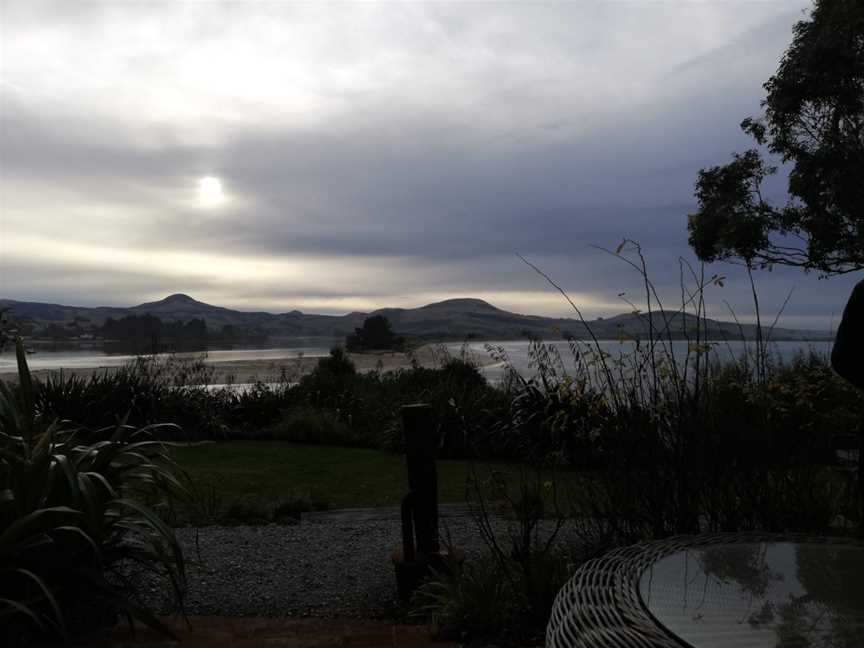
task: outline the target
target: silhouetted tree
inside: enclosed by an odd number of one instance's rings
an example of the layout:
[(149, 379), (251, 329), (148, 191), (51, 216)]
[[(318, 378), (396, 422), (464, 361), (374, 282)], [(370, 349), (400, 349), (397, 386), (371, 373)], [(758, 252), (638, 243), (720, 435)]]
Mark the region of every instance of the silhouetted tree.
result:
[(344, 349), (338, 346), (331, 348), (329, 356), (319, 359), (317, 365), (318, 372), (325, 372), (335, 376), (356, 375), (355, 365), (345, 353)]
[(859, 0), (817, 0), (808, 19), (795, 24), (793, 40), (774, 75), (765, 83), (764, 118), (746, 118), (740, 126), (761, 146), (791, 166), (788, 182), (789, 202), (781, 208), (771, 204), (760, 193), (764, 178), (777, 172), (756, 148), (736, 155), (730, 164), (700, 170), (696, 186), (699, 211), (689, 216), (689, 242), (700, 259), (706, 261), (738, 259), (750, 265), (786, 265), (818, 270), (826, 276), (864, 269), (864, 3)]
[(134, 315), (124, 317), (117, 320), (108, 317), (103, 325), (101, 331), (106, 338), (125, 340), (140, 340), (166, 338), (203, 340), (208, 334), (205, 320), (200, 318), (194, 318), (186, 322), (176, 321), (165, 323), (155, 316), (148, 314), (138, 316)]
[(346, 349), (350, 351), (397, 349), (402, 347), (404, 343), (403, 338), (396, 336), (392, 330), (389, 320), (384, 315), (377, 315), (365, 319), (362, 327), (356, 328), (353, 334), (349, 334), (346, 338)]
[(4, 350), (6, 344), (10, 342), (17, 333), (17, 332), (8, 314), (8, 308), (2, 307), (4, 308), (0, 308), (0, 351)]

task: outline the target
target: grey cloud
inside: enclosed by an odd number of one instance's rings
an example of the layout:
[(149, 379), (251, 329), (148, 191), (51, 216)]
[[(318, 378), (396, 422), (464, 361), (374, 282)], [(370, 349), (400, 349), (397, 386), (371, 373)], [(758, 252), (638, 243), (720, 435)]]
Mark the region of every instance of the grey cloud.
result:
[[(256, 123), (251, 119), (223, 124), (211, 143), (191, 145), (168, 125), (142, 124), (38, 104), (3, 88), (2, 184), (12, 194), (20, 181), (41, 183), (47, 191), (64, 189), (109, 208), (148, 207), (148, 217), (133, 228), (117, 226), (117, 239), (143, 246), (268, 257), (322, 255), (345, 259), (370, 258), (412, 260), (415, 276), (397, 288), (447, 292), (546, 290), (547, 286), (514, 256), (517, 251), (538, 262), (569, 289), (612, 296), (636, 283), (626, 266), (589, 247), (594, 244), (613, 247), (625, 236), (641, 241), (663, 294), (676, 295), (679, 256), (691, 256), (686, 243), (686, 216), (693, 208), (692, 187), (699, 167), (726, 162), (730, 153), (750, 145), (736, 124), (757, 111), (761, 84), (776, 67), (776, 56), (788, 42), (795, 14), (785, 2), (749, 10), (766, 17), (725, 45), (673, 65), (647, 96), (610, 78), (597, 97), (582, 61), (607, 64), (599, 54), (605, 39), (619, 38), (618, 24), (643, 23), (646, 30), (660, 29), (675, 16), (668, 6), (584, 2), (579, 5), (508, 6), (506, 11), (491, 11), (489, 7), (401, 6), (386, 16), (395, 56), (410, 46), (398, 32), (399, 19), (412, 19), (421, 48), (416, 74), (387, 91), (345, 93), (350, 109), (314, 126), (292, 127), (290, 123)], [(92, 289), (119, 303), (134, 302), (133, 294), (216, 289), (204, 280), (177, 279), (183, 287), (146, 274), (112, 277), (118, 288), (102, 286), (84, 271), (56, 284), (57, 274), (29, 266), (3, 267), (2, 292), (34, 298), (63, 290), (83, 300)], [(845, 298), (848, 280), (818, 283), (793, 271), (777, 271), (763, 280), (773, 296), (795, 281), (803, 285), (790, 307), (801, 318), (830, 311)], [(205, 173), (219, 176), (236, 202), (209, 213), (175, 201), (172, 194)], [(69, 3), (43, 3), (24, 13), (33, 22), (42, 11), (78, 30), (105, 17), (95, 9), (82, 16), (69, 16)], [(389, 285), (314, 287), (316, 296), (337, 297), (347, 292), (387, 302)], [(746, 303), (747, 285), (735, 267), (712, 268), (729, 275), (729, 301)], [(426, 88), (425, 67), (438, 56), (446, 58), (455, 74)], [(290, 301), (304, 295), (274, 284), (247, 287), (264, 298)], [(654, 54), (634, 44), (619, 54), (633, 65)], [(220, 10), (205, 22), (219, 34), (230, 23)], [(464, 96), (449, 86), (443, 98), (433, 94), (451, 80)], [(579, 29), (593, 20), (609, 29)], [(231, 20), (244, 17), (236, 6), (229, 11)]]

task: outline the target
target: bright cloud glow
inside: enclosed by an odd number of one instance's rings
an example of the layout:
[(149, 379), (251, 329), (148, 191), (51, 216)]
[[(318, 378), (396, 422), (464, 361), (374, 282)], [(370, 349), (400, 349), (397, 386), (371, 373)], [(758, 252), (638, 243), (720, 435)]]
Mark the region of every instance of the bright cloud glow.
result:
[(225, 202), (225, 196), (222, 183), (219, 178), (212, 176), (206, 176), (199, 179), (198, 184), (198, 201), (201, 206), (207, 208), (217, 207)]

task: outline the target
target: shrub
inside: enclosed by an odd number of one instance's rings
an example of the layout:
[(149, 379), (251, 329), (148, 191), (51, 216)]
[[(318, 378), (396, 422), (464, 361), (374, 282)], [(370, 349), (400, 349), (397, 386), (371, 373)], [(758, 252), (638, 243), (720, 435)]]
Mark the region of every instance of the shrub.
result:
[[(134, 361), (112, 373), (107, 372), (86, 378), (60, 374), (52, 375), (34, 389), (37, 410), (43, 417), (70, 420), (92, 429), (114, 425), (123, 416), (129, 425), (142, 426), (169, 419), (180, 427), (158, 430), (171, 438), (182, 428), (184, 440), (243, 438), (283, 439), (314, 443), (331, 443), (401, 450), (400, 406), (419, 401), (431, 403), (441, 424), (445, 455), (462, 456), (482, 446), (486, 432), (507, 408), (507, 395), (488, 384), (474, 365), (462, 359), (445, 357), (438, 369), (416, 367), (408, 371), (358, 373), (349, 357), (338, 346), (296, 385), (284, 381), (274, 384), (259, 382), (242, 391), (207, 389), (208, 373), (194, 360), (144, 358)], [(486, 451), (494, 451), (494, 444), (486, 443)]]
[[(674, 310), (665, 310), (647, 272), (639, 245), (625, 241), (614, 254), (618, 257), (624, 248), (635, 258), (622, 257), (639, 272), (648, 312), (633, 311), (646, 330), (615, 357), (604, 350), (574, 305), (589, 337), (586, 342), (570, 341), (575, 369), (569, 376), (551, 348), (536, 342), (530, 350), (538, 375), (529, 380), (516, 377), (510, 417), (498, 430), (502, 442), (523, 447), (523, 457), (591, 470), (591, 475), (571, 497), (571, 508), (592, 519), (602, 521), (599, 532), (611, 534), (618, 543), (682, 533), (747, 530), (823, 532), (853, 509), (856, 499), (847, 476), (829, 468), (835, 460), (831, 437), (838, 433), (854, 434), (860, 429), (864, 407), (861, 397), (835, 377), (824, 359), (812, 353), (785, 365), (770, 356), (769, 331), (757, 324), (757, 339), (742, 357), (720, 366), (712, 352), (714, 344), (708, 337), (704, 287), (721, 281), (682, 265), (682, 276), (690, 272), (696, 285), (681, 287), (682, 303)], [(683, 337), (686, 343), (682, 353), (673, 342)]]
[(317, 410), (305, 407), (301, 407), (284, 413), (282, 420), (269, 427), (263, 432), (264, 436), (276, 440), (319, 445), (362, 445), (362, 439), (359, 439), (337, 415), (331, 412)]
[(560, 550), (534, 555), (536, 563), (531, 570), (522, 569), (519, 562), (509, 557), (502, 559), (492, 553), (486, 553), (476, 560), (469, 561), (460, 569), (454, 567), (429, 577), (415, 592), (409, 604), (409, 615), (436, 626), (442, 638), (471, 641), (471, 645), (485, 645), (482, 641), (508, 640), (506, 645), (533, 645), (542, 639), (555, 597), (571, 573), (574, 566), (567, 552)]
[(250, 498), (238, 498), (229, 504), (219, 520), (220, 523), (230, 526), (255, 526), (267, 524), (271, 521), (271, 511), (268, 506), (256, 499)]
[(317, 366), (316, 371), (327, 376), (333, 377), (340, 376), (352, 376), (356, 375), (356, 369), (354, 363), (345, 352), (343, 348), (337, 346), (330, 349), (330, 356), (319, 359)]
[(357, 373), (338, 348), (331, 352), (331, 356), (320, 360), (315, 370), (303, 378), (298, 386), (291, 391), (297, 402), (307, 409), (334, 414), (349, 430), (348, 444), (396, 450), (401, 449), (400, 409), (404, 405), (417, 402), (431, 403), (439, 422), (444, 441), (443, 454), (461, 456), (473, 452), (491, 422), (506, 409), (506, 394), (488, 384), (475, 365), (460, 359), (445, 358), (440, 367), (435, 369), (418, 367), (384, 373), (377, 372)]
[(216, 485), (216, 475), (213, 479), (203, 478), (195, 479), (185, 476), (185, 484), (188, 495), (184, 510), (185, 518), (174, 522), (179, 523), (184, 521), (196, 527), (218, 524), (223, 504), (223, 499)]
[(273, 507), (272, 514), (273, 522), (280, 523), (287, 521), (299, 521), (302, 513), (326, 510), (330, 507), (329, 503), (318, 494), (313, 491), (306, 494), (292, 494), (278, 501)]
[(50, 375), (34, 389), (36, 408), (39, 414), (47, 419), (74, 421), (80, 425), (95, 429), (113, 425), (123, 418), (129, 425), (143, 426), (170, 419), (181, 427), (159, 430), (160, 435), (183, 429), (189, 438), (218, 438), (225, 435), (224, 412), (233, 402), (230, 394), (218, 392), (211, 394), (205, 387), (210, 371), (201, 360), (187, 360), (170, 357), (163, 359), (143, 356), (112, 372), (106, 372), (85, 378), (59, 373)]
[(172, 530), (144, 500), (159, 502), (182, 493), (173, 464), (163, 444), (154, 439), (155, 428), (136, 429), (121, 422), (109, 430), (90, 431), (50, 421), (37, 414), (34, 385), (30, 377), (21, 340), (17, 344), (19, 382), (16, 388), (0, 382), (0, 575), (0, 637), (4, 646), (26, 645), (29, 637), (58, 635), (67, 637), (113, 621), (118, 612), (168, 632), (141, 602), (133, 583), (125, 578), (124, 567), (132, 563), (167, 574), (180, 601), (186, 585), (183, 556)]
[(422, 584), (413, 595), (410, 604), (410, 616), (426, 621), (441, 629), (459, 630), (461, 639), (472, 638), (489, 638), (508, 634), (518, 629), (519, 596), (504, 572), (499, 562), (489, 554), (477, 560), (467, 562), (461, 570), (455, 569), (434, 576)]
[(208, 395), (219, 404), (222, 426), (224, 430), (224, 437), (240, 438), (267, 438), (266, 429), (279, 421), (291, 407), (295, 407), (298, 401), (296, 390), (286, 382), (281, 382), (276, 385), (257, 382), (251, 388), (238, 392), (223, 390)]

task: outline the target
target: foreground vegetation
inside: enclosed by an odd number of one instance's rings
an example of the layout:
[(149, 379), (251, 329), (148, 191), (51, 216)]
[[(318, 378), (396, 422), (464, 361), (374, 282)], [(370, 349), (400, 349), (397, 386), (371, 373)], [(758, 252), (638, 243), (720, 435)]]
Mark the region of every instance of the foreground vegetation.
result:
[(158, 514), (170, 501), (184, 497), (176, 470), (165, 446), (155, 439), (156, 427), (135, 428), (121, 422), (109, 428), (89, 430), (45, 416), (36, 406), (36, 388), (29, 376), (22, 342), (18, 341), (19, 382), (15, 390), (0, 382), (0, 644), (11, 647), (63, 637), (80, 636), (114, 623), (120, 614), (155, 627), (164, 629), (141, 601), (136, 585), (127, 579), (129, 566), (135, 565), (167, 576), (181, 605), (185, 586), (183, 555), (171, 529)]
[(171, 421), (181, 428), (168, 440), (186, 442), (205, 440), (272, 440), (397, 450), (401, 449), (400, 409), (403, 405), (420, 401), (432, 403), (446, 439), (444, 454), (465, 455), (465, 439), (461, 437), (465, 425), (473, 429), (488, 428), (507, 413), (507, 395), (489, 384), (471, 362), (443, 354), (440, 368), (431, 369), (420, 367), (388, 373), (378, 372), (360, 373), (339, 347), (327, 358), (320, 360), (315, 370), (295, 384), (286, 377), (276, 384), (257, 383), (247, 390), (208, 389), (212, 371), (202, 360), (191, 361), (169, 356), (143, 356), (119, 370), (84, 378), (56, 373), (45, 380), (36, 396), (39, 410), (59, 419), (73, 420), (91, 428), (114, 424), (119, 416), (126, 416), (129, 424), (142, 425), (159, 421)]
[[(592, 343), (571, 343), (575, 370), (566, 371), (555, 349), (539, 342), (532, 344), (533, 378), (512, 373), (503, 386), (490, 386), (468, 358), (443, 357), (438, 369), (416, 367), (391, 373), (359, 373), (338, 348), (297, 384), (257, 385), (245, 392), (207, 391), (208, 369), (204, 364), (144, 358), (116, 373), (89, 378), (51, 378), (33, 391), (34, 409), (44, 421), (69, 419), (106, 438), (121, 417), (139, 428), (158, 421), (178, 421), (182, 426), (155, 428), (185, 472), (187, 501), (162, 510), (163, 519), (175, 524), (253, 524), (295, 521), (299, 512), (320, 508), (395, 505), (405, 490), (400, 417), (401, 405), (421, 401), (433, 404), (442, 438), (440, 469), (442, 501), (467, 501), (476, 513), (478, 528), (490, 548), (487, 559), (467, 567), (460, 577), (442, 576), (422, 588), (413, 604), (416, 615), (441, 623), (469, 627), (478, 635), (501, 632), (527, 639), (539, 637), (558, 588), (572, 568), (592, 553), (626, 543), (678, 533), (747, 530), (853, 533), (860, 524), (860, 497), (851, 474), (837, 465), (836, 447), (859, 434), (864, 414), (861, 396), (834, 374), (823, 357), (803, 354), (788, 364), (772, 359), (768, 345), (757, 346), (737, 361), (718, 366), (698, 327), (684, 357), (677, 356), (657, 313), (647, 313), (645, 337), (614, 358)], [(509, 539), (496, 538), (489, 519), (504, 506), (511, 522)]]

